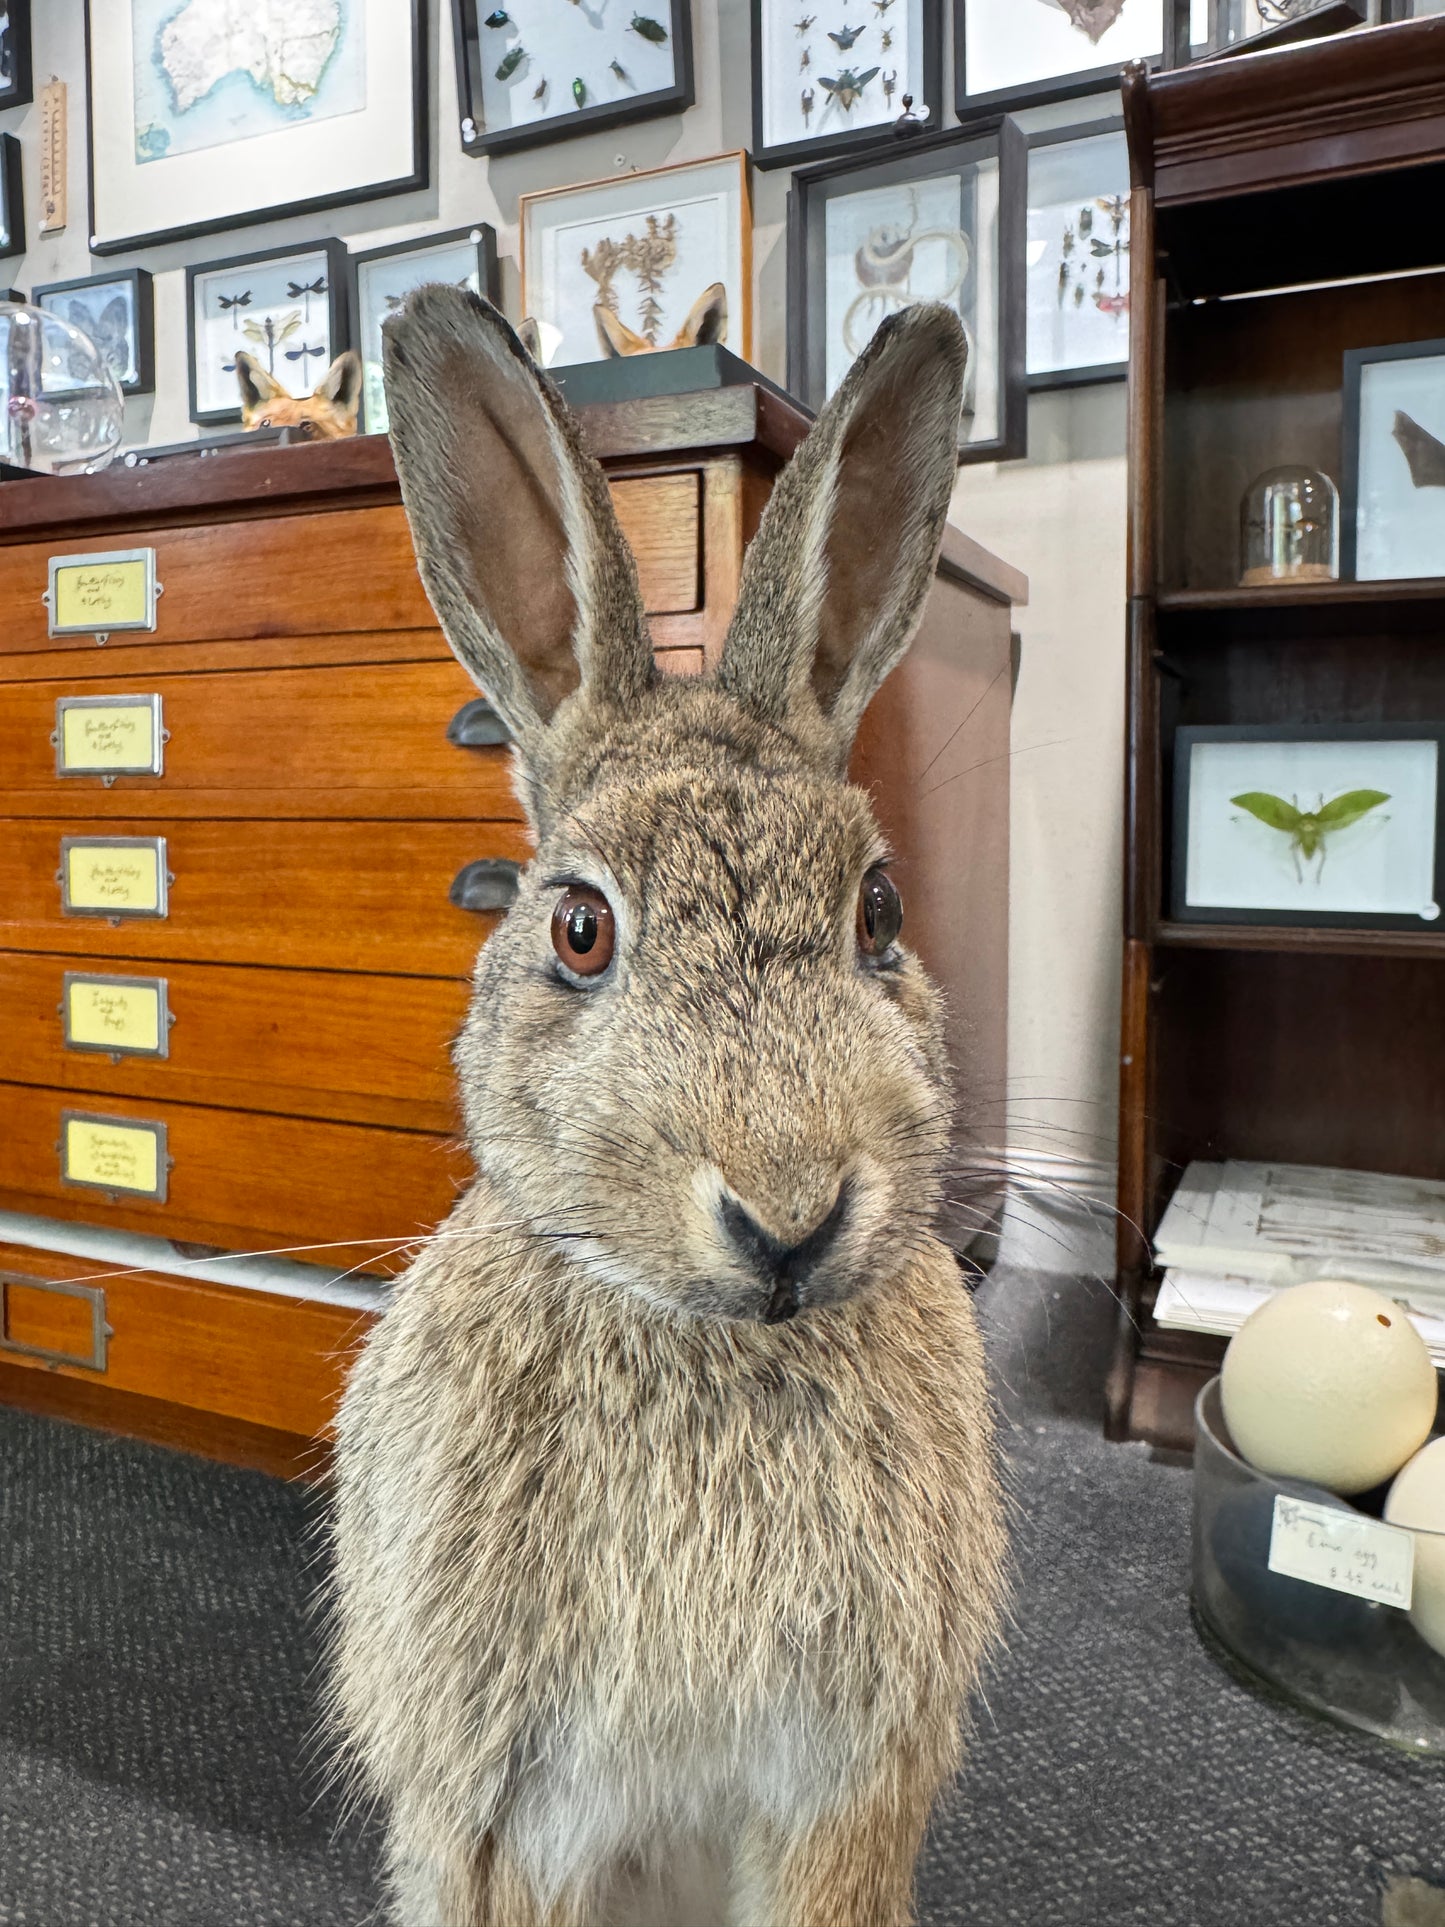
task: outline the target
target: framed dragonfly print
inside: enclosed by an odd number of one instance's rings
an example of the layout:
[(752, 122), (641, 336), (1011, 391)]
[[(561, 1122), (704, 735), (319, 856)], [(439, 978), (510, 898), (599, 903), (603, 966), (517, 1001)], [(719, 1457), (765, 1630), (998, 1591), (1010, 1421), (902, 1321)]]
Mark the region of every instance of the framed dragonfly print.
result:
[(425, 10), (421, 0), (296, 0), (261, 6), (234, 0), (86, 0), (91, 252), (103, 255), (425, 186), (428, 166)]
[(768, 168), (888, 143), (909, 99), (910, 129), (920, 122), (937, 130), (941, 122), (942, 0), (800, 0), (752, 0), (753, 159), (759, 167)]
[(189, 365), (190, 419), (202, 424), (239, 422), (242, 409), (234, 356), (242, 348), (292, 393), (307, 395), (347, 344), (345, 320), (346, 256), (342, 242), (330, 239), (302, 248), (289, 246), (190, 267), (186, 270)]
[(962, 120), (985, 108), (1012, 108), (1064, 99), (1116, 85), (1124, 63), (1135, 60), (1159, 61), (1163, 51), (1166, 0), (954, 0), (954, 63), (956, 108)]
[(500, 297), (495, 231), (484, 223), (466, 227), (352, 254), (348, 259), (351, 318), (363, 365), (363, 433), (385, 433), (388, 427), (382, 368), (382, 326), (389, 315), (398, 311), (414, 288), (436, 281), (467, 287), (496, 303)]
[(1028, 136), (1027, 286), (1027, 371), (1030, 389), (1067, 386), (1125, 377), (1128, 367), (1130, 182), (1127, 142), (1121, 117), (1102, 122), (1051, 130)]
[(612, 0), (610, 5), (580, 0), (451, 0), (463, 148), (473, 154), (505, 152), (685, 109), (694, 101), (690, 0)]
[(124, 268), (110, 273), (36, 287), (31, 296), (33, 304), (56, 314), (79, 329), (95, 343), (125, 394), (137, 394), (154, 392), (154, 304), (152, 275), (141, 268)]
[(1342, 495), (1342, 572), (1347, 579), (1376, 580), (1445, 576), (1445, 338), (1347, 350), (1343, 359)]
[(0, 110), (29, 103), (33, 98), (30, 13), (32, 0), (0, 0)]
[(1027, 433), (1024, 324), (1026, 151), (1024, 136), (1011, 118), (999, 117), (983, 128), (915, 138), (892, 154), (820, 164), (795, 175), (789, 206), (789, 388), (816, 410), (833, 391), (886, 316), (918, 301), (943, 301), (955, 308), (964, 324), (970, 352), (959, 444), (960, 462), (992, 460), (1025, 454)]

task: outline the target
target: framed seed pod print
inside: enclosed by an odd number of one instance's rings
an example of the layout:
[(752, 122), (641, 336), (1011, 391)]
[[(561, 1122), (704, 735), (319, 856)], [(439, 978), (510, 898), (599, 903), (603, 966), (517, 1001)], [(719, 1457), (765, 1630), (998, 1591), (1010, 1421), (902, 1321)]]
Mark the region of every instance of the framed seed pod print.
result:
[(363, 363), (363, 433), (386, 433), (389, 425), (384, 392), (382, 356), (382, 327), (388, 316), (399, 309), (413, 290), (432, 281), (467, 287), (497, 304), (500, 290), (494, 229), (484, 223), (349, 255), (349, 305), (353, 330)]
[(154, 309), (152, 276), (140, 268), (124, 268), (110, 273), (35, 287), (31, 302), (77, 327), (94, 342), (125, 393), (134, 395), (154, 391)]
[(1165, 0), (955, 0), (954, 60), (956, 108), (963, 120), (983, 109), (1022, 107), (1099, 91), (1117, 83), (1124, 63), (1139, 59), (1158, 61), (1164, 48)]
[(1025, 454), (1027, 433), (1024, 326), (1026, 151), (1024, 136), (1011, 119), (1001, 117), (980, 128), (914, 139), (894, 153), (823, 164), (796, 174), (789, 206), (789, 388), (815, 410), (835, 391), (852, 362), (888, 314), (919, 301), (945, 301), (959, 313), (969, 341), (969, 362), (959, 440), (960, 462), (993, 460)]
[(241, 420), (241, 398), (237, 379), (236, 350), (244, 350), (294, 395), (309, 394), (347, 343), (345, 323), (346, 259), (342, 242), (328, 239), (305, 247), (286, 246), (222, 261), (193, 265), (186, 270), (189, 365), (190, 419), (203, 424), (232, 423)]
[(919, 123), (938, 129), (941, 115), (942, 0), (786, 0), (752, 0), (753, 160), (764, 169), (886, 143), (906, 110), (912, 132)]
[(573, 0), (451, 0), (462, 145), (472, 155), (505, 152), (685, 109), (693, 103), (690, 0), (613, 0), (608, 6)]
[(1128, 365), (1130, 282), (1130, 187), (1127, 142), (1120, 117), (1103, 122), (1057, 129), (1028, 136), (1027, 286), (1027, 370), (1030, 389), (1068, 386), (1125, 377)]

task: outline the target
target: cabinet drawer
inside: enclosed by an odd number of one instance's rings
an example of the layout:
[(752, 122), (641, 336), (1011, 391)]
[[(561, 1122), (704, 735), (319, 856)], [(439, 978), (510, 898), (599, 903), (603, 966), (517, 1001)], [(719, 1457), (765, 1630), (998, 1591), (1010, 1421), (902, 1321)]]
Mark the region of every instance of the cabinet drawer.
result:
[[(512, 791), (507, 747), (462, 748), (447, 739), (447, 727), (462, 706), (479, 699), (476, 686), (456, 662), (364, 663), (343, 666), (155, 676), (143, 685), (95, 677), (105, 663), (87, 658), (84, 677), (0, 688), (0, 767), (5, 773), (0, 805), (6, 814), (99, 817), (122, 815), (459, 817), (518, 820), (522, 814)], [(117, 710), (91, 706), (98, 698), (133, 699), (159, 696), (163, 729), (161, 774), (59, 774), (56, 767), (57, 701), (73, 696), (88, 706), (71, 712), (72, 722), (92, 734), (98, 756), (110, 753), (101, 734)]]
[[(244, 1250), (283, 1250), (321, 1262), (373, 1270), (398, 1270), (404, 1259), (391, 1251), (442, 1220), (470, 1175), (470, 1160), (459, 1143), (427, 1134), (157, 1102), (79, 1098), (72, 1092), (0, 1084), (0, 1207)], [(79, 1111), (139, 1137), (144, 1127), (161, 1126), (164, 1198), (64, 1181), (61, 1166), (65, 1114)], [(297, 1247), (332, 1247), (307, 1254)]]
[[(113, 1273), (85, 1259), (0, 1244), (0, 1364), (25, 1366), (305, 1437), (320, 1437), (329, 1432), (351, 1363), (373, 1316), (352, 1308), (207, 1285), (153, 1274)], [(99, 1365), (62, 1361), (85, 1356), (98, 1321), (104, 1350)], [(60, 1361), (35, 1355), (42, 1350), (64, 1355)], [(84, 1282), (58, 1291), (56, 1283), (77, 1279)]]
[(0, 820), (0, 948), (75, 956), (259, 964), (371, 973), (458, 977), (470, 975), (478, 948), (498, 918), (457, 909), (448, 900), (448, 889), (461, 868), (480, 857), (525, 861), (530, 851), (521, 824), (262, 821), (106, 820), (97, 827), (106, 835), (164, 836), (170, 883), (166, 916), (123, 918), (63, 915), (58, 881), (61, 838), (82, 831), (74, 819)]
[[(459, 1128), (449, 1047), (465, 1012), (468, 988), (461, 980), (167, 963), (90, 966), (77, 958), (0, 952), (0, 1082), (49, 1086), (65, 1091), (222, 1106), (448, 1133)], [(86, 1045), (111, 1034), (117, 1042), (150, 1043), (149, 1033), (136, 1034), (136, 1017), (155, 1017), (164, 1057), (68, 1046), (62, 1012), (68, 973), (83, 972), (72, 1028)], [(145, 987), (145, 978), (164, 985), (165, 1022), (158, 992)], [(95, 1021), (101, 998), (109, 1008)]]

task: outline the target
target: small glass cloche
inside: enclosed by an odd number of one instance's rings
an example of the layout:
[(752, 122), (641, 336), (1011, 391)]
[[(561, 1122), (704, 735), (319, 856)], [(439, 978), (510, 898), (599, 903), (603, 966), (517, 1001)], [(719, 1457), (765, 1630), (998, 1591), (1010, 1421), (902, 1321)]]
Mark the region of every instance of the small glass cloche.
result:
[(1278, 466), (1258, 477), (1247, 490), (1241, 509), (1241, 585), (1247, 587), (1337, 579), (1339, 574), (1339, 497), (1335, 485), (1324, 473), (1302, 466)]
[(0, 457), (17, 467), (50, 474), (87, 473), (107, 466), (122, 439), (124, 405), (121, 390), (103, 355), (87, 335), (57, 315), (23, 303), (0, 303), (0, 423), (4, 423)]

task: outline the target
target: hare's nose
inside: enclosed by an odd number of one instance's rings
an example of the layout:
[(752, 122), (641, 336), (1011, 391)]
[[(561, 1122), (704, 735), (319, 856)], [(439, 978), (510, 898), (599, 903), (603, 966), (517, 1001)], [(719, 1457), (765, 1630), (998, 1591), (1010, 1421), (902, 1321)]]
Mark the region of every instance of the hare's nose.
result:
[(836, 1240), (849, 1210), (850, 1183), (845, 1177), (841, 1182), (831, 1205), (800, 1238), (788, 1242), (766, 1229), (742, 1200), (726, 1190), (719, 1201), (719, 1212), (724, 1230), (738, 1253), (776, 1287), (765, 1315), (770, 1323), (790, 1318), (801, 1306), (801, 1288)]

